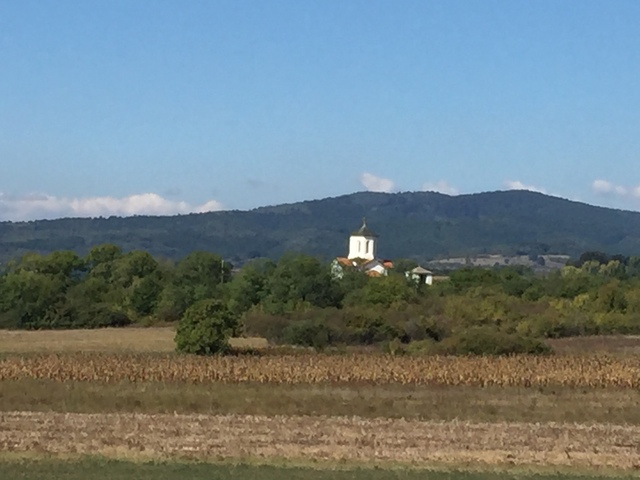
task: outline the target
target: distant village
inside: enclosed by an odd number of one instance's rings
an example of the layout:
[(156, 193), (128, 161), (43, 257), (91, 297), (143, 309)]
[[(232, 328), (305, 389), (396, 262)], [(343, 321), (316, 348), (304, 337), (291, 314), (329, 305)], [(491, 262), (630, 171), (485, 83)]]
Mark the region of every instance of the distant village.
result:
[[(377, 258), (377, 241), (378, 235), (368, 228), (364, 217), (360, 228), (349, 236), (348, 253), (346, 257), (339, 256), (334, 259), (331, 266), (331, 270), (334, 277), (338, 278), (342, 278), (346, 269), (354, 269), (363, 272), (372, 277), (387, 276), (390, 270), (394, 268), (394, 263), (388, 259)], [(432, 285), (434, 280), (434, 273), (419, 265), (408, 271), (404, 272), (406, 277), (411, 279), (418, 284)]]
[[(366, 218), (363, 218), (361, 227), (349, 236), (347, 256), (338, 256), (331, 262), (331, 270), (334, 278), (342, 278), (346, 269), (352, 269), (361, 271), (372, 277), (387, 276), (390, 270), (395, 268), (392, 260), (378, 257), (377, 252), (378, 235), (367, 226)], [(481, 267), (485, 268), (515, 266), (522, 266), (529, 267), (538, 272), (546, 272), (564, 267), (570, 259), (569, 255), (552, 254), (535, 256), (525, 255), (506, 256), (499, 254), (480, 254), (474, 256), (456, 257), (434, 260), (427, 262), (426, 266), (440, 272), (445, 272), (466, 267)], [(431, 270), (422, 265), (418, 265), (412, 269), (404, 272), (405, 276), (418, 284), (432, 285), (436, 281), (449, 278), (443, 275), (437, 275)]]

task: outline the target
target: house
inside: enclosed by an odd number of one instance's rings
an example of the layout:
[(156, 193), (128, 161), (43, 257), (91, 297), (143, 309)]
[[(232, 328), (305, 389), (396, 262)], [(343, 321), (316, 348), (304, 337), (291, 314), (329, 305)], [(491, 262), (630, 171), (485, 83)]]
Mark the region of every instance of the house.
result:
[(346, 257), (337, 257), (332, 263), (331, 269), (334, 276), (340, 279), (344, 274), (345, 269), (351, 268), (362, 271), (371, 276), (387, 276), (389, 269), (393, 268), (393, 263), (389, 260), (381, 259), (377, 258), (376, 243), (378, 236), (367, 227), (366, 221), (363, 217), (363, 222), (361, 227), (350, 235), (348, 246), (348, 253)]
[(405, 272), (405, 276), (413, 281), (418, 285), (424, 284), (429, 285), (433, 284), (434, 277), (432, 272), (420, 266), (418, 266), (409, 271)]

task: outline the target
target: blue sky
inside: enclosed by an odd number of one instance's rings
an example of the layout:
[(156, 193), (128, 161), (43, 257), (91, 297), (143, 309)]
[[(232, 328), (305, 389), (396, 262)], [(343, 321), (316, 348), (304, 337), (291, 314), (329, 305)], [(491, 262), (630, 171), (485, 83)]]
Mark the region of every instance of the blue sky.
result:
[(640, 1), (484, 1), (272, 0), (268, 1), (0, 0), (0, 221), (71, 216), (166, 214), (223, 209), (240, 209), (344, 194), (364, 190), (391, 191), (437, 190), (451, 195), (523, 187), (594, 204), (640, 211)]

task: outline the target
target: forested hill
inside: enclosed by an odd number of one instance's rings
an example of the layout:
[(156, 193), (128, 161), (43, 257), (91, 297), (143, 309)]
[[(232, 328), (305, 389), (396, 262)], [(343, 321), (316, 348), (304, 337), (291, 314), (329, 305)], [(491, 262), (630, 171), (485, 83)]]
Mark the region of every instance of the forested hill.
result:
[(318, 200), (261, 208), (249, 211), (231, 211), (164, 217), (141, 216), (125, 218), (71, 219), (25, 222), (0, 222), (0, 262), (19, 256), (27, 251), (48, 252), (65, 248), (83, 254), (96, 244), (114, 243), (126, 250), (141, 249), (162, 257), (179, 258), (195, 250), (213, 251), (236, 264), (255, 257), (278, 258), (284, 251), (296, 251), (328, 258), (346, 253), (348, 234), (360, 226), (362, 217), (366, 216), (369, 227), (379, 234), (378, 254), (387, 258), (405, 257), (423, 260), (439, 257), (483, 253), (562, 253), (576, 255), (588, 250), (599, 250), (609, 253), (640, 254), (640, 213), (602, 208), (527, 191), (504, 191), (454, 196), (425, 192), (387, 194), (365, 192)]

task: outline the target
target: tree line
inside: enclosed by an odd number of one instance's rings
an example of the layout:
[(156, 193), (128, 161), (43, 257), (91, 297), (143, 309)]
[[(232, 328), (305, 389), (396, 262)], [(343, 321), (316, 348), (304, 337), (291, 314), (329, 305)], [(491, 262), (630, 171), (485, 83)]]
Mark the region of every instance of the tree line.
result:
[[(277, 261), (258, 259), (246, 264), (237, 272), (217, 254), (196, 251), (177, 261), (158, 259), (143, 251), (124, 252), (115, 245), (107, 244), (92, 248), (85, 257), (69, 251), (57, 251), (47, 255), (29, 254), (3, 265), (0, 274), (0, 328), (21, 329), (54, 329), (178, 323), (181, 349), (205, 354), (225, 349), (217, 337), (242, 334), (265, 337), (273, 343), (294, 344), (324, 348), (337, 345), (377, 345), (394, 352), (467, 353), (546, 353), (545, 339), (581, 335), (640, 333), (640, 257), (613, 257), (590, 251), (568, 266), (542, 276), (525, 267), (513, 266), (489, 269), (465, 268), (451, 272), (448, 278), (431, 286), (417, 285), (405, 277), (404, 272), (413, 266), (409, 260), (397, 260), (395, 270), (388, 277), (372, 278), (357, 270), (347, 270), (341, 279), (333, 277), (329, 264), (303, 254), (286, 254)], [(208, 334), (211, 348), (201, 345)]]

